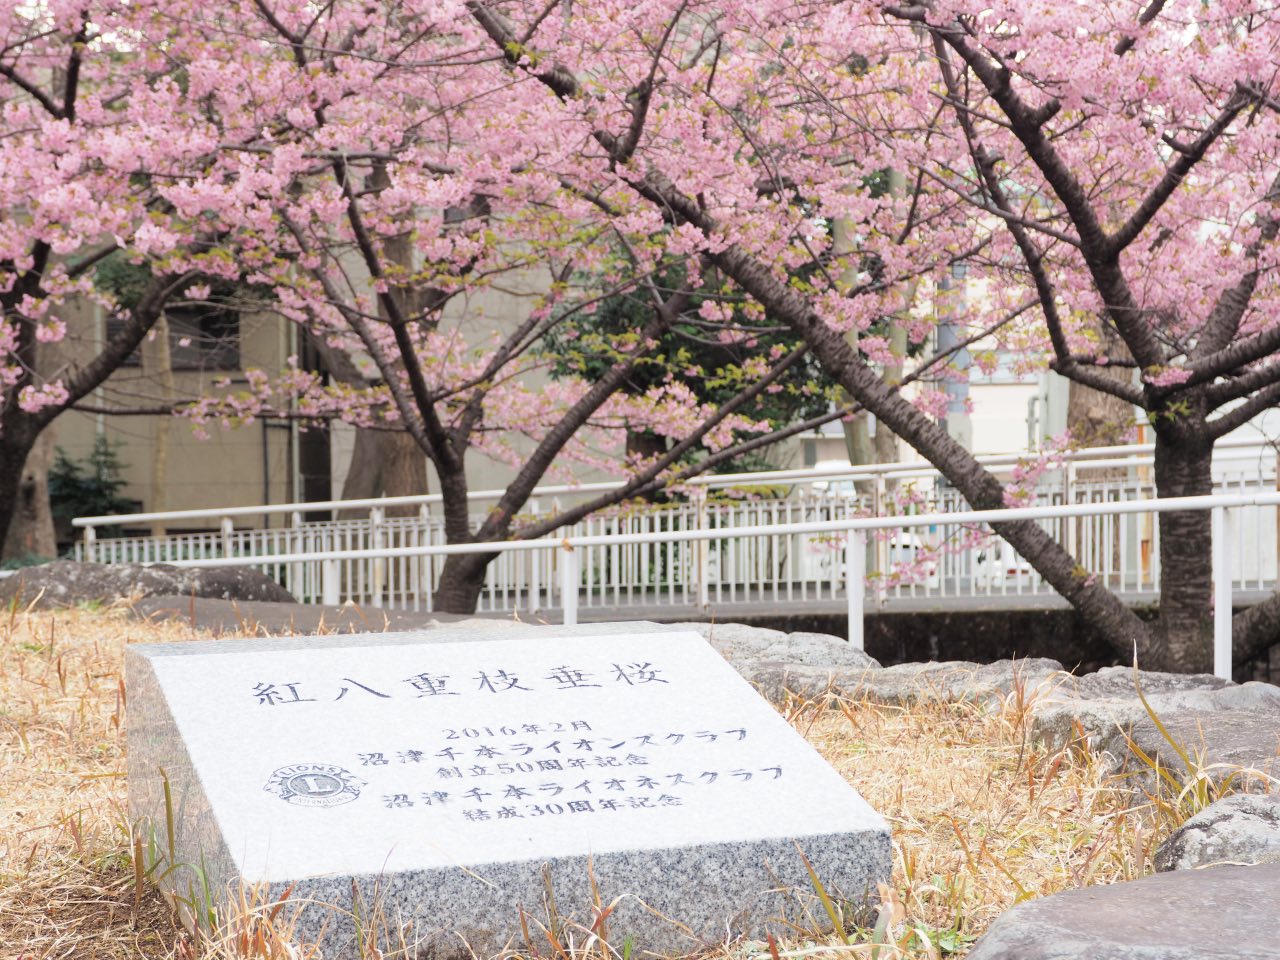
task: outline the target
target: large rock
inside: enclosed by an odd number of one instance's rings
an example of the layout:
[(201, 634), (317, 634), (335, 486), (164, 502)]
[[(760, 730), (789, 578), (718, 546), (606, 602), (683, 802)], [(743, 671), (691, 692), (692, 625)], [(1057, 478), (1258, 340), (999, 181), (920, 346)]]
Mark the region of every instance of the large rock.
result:
[(1232, 681), (1209, 674), (1187, 674), (1141, 671), (1136, 676), (1132, 667), (1113, 666), (1080, 676), (1064, 674), (1055, 685), (1053, 693), (1056, 698), (1092, 699), (1136, 698), (1139, 683), (1144, 696), (1161, 695), (1190, 691), (1209, 691), (1235, 686)]
[(1022, 685), (1032, 690), (1062, 670), (1062, 664), (1048, 659), (1025, 660), (1003, 660), (988, 664), (957, 661), (902, 664), (879, 669), (826, 667), (792, 663), (767, 662), (750, 664), (743, 672), (770, 699), (780, 699), (789, 694), (814, 700), (831, 692), (846, 697), (893, 704), (929, 700), (975, 703), (991, 707)]
[(36, 567), (24, 568), (16, 575), (0, 581), (0, 602), (7, 602), (18, 596), (24, 604), (37, 599), (42, 606), (69, 606), (77, 603), (154, 596), (206, 597), (226, 600), (295, 602), (293, 597), (272, 579), (248, 567), (181, 568), (168, 565), (102, 564), (67, 561), (55, 561)]
[[(1143, 775), (1135, 782), (1150, 789), (1155, 781), (1149, 766), (1134, 754), (1132, 745), (1183, 779), (1201, 771), (1219, 783), (1231, 777), (1235, 790), (1265, 790), (1267, 776), (1280, 775), (1280, 687), (1260, 682), (1224, 685), (1222, 680), (1200, 678), (1203, 687), (1191, 686), (1196, 681), (1170, 674), (1144, 674), (1140, 680), (1154, 719), (1135, 694), (1094, 699), (1052, 695), (1036, 705), (1032, 733), (1054, 750), (1082, 735), (1092, 750), (1110, 755), (1117, 769), (1127, 768)], [(1188, 770), (1174, 743), (1192, 758), (1195, 771)]]
[(838, 636), (809, 632), (785, 633), (781, 631), (733, 623), (682, 622), (665, 626), (699, 632), (726, 660), (740, 668), (754, 663), (781, 663), (819, 668), (861, 671), (880, 668), (878, 661)]
[[(1188, 820), (1157, 849), (1154, 860), (1157, 871), (1191, 869), (1225, 863), (1245, 864), (1280, 863), (1280, 796), (1238, 794), (1219, 800)], [(1280, 892), (1275, 907), (1280, 911)]]
[(1273, 960), (1280, 955), (1280, 864), (1260, 866), (1225, 866), (1202, 870), (1159, 874), (1135, 881), (1079, 889), (1022, 904), (1000, 916), (969, 954), (967, 960), (1208, 960), (1212, 958), (1239, 960)]

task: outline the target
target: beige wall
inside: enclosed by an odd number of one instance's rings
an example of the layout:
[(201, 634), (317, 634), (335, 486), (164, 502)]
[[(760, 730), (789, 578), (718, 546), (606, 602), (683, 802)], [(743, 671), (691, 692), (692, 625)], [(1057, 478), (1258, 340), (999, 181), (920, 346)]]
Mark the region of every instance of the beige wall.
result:
[[(289, 502), (293, 487), (288, 426), (278, 422), (267, 425), (263, 421), (230, 430), (210, 427), (208, 440), (197, 439), (189, 422), (179, 419), (170, 421), (165, 510), (262, 504), (265, 496), (269, 502)], [(158, 416), (104, 416), (71, 411), (57, 419), (55, 441), (73, 461), (87, 458), (99, 433), (116, 445), (127, 485), (121, 494), (140, 503), (142, 511), (153, 509), (153, 465)], [(143, 344), (143, 367), (121, 367), (88, 401), (96, 406), (145, 405), (158, 402), (163, 395), (152, 374), (160, 343), (157, 339)], [(278, 370), (291, 350), (285, 338), (287, 328), (276, 317), (265, 315), (242, 315), (240, 322), (240, 351), (242, 366), (260, 366), (267, 370)], [(173, 371), (177, 397), (187, 397), (207, 391), (219, 377), (243, 378), (242, 371)], [(92, 327), (93, 317), (77, 322), (78, 328)]]
[[(290, 502), (301, 497), (301, 486), (296, 484), (288, 425), (260, 422), (227, 430), (210, 424), (208, 440), (197, 439), (187, 421), (179, 419), (170, 422), (165, 511)], [(57, 420), (55, 442), (74, 460), (86, 459), (99, 432), (116, 445), (127, 485), (122, 495), (139, 502), (143, 511), (155, 509), (152, 466), (159, 418), (151, 416), (103, 416), (69, 411)], [(455, 328), (473, 348), (489, 343), (494, 329), (509, 329), (532, 310), (536, 297), (547, 288), (546, 269), (509, 274), (492, 287), (457, 299), (448, 306), (446, 327)], [(293, 349), (294, 328), (274, 315), (243, 315), (240, 320), (240, 366), (279, 370)], [(107, 407), (156, 403), (163, 398), (153, 374), (160, 343), (154, 340), (143, 345), (143, 367), (121, 367), (88, 402)], [(472, 490), (501, 489), (515, 476), (515, 469), (471, 451), (467, 456), (469, 485)], [(348, 468), (354, 436), (352, 427), (338, 423), (330, 427), (331, 497), (339, 498)], [(188, 397), (211, 391), (215, 379), (244, 376), (240, 371), (193, 372), (174, 371), (176, 396)], [(81, 342), (69, 348), (69, 352), (88, 357), (95, 348), (97, 318), (86, 307), (78, 317), (67, 316), (75, 330), (83, 331)], [(794, 440), (773, 450), (771, 460), (780, 466), (799, 464), (799, 442)], [(574, 475), (583, 482), (621, 478), (621, 471), (598, 471), (575, 465)], [(546, 375), (534, 372), (528, 379), (528, 388), (536, 390), (548, 382)], [(428, 470), (431, 493), (440, 490), (433, 472)], [(517, 441), (518, 450), (531, 450), (531, 442)], [(275, 516), (270, 524), (281, 525), (285, 518)], [(197, 521), (192, 526), (213, 526)]]

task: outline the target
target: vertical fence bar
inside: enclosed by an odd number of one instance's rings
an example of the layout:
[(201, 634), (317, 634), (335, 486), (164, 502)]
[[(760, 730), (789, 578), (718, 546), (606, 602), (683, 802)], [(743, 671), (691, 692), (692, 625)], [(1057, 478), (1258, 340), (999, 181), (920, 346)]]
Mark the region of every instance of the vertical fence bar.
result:
[(565, 545), (560, 558), (560, 584), (562, 615), (562, 624), (568, 626), (576, 625), (578, 621), (579, 565), (579, 554), (573, 547)]
[[(709, 559), (710, 541), (703, 539), (694, 542), (695, 558), (695, 576), (698, 592), (698, 604), (701, 609), (707, 609), (710, 603), (709, 592)], [(695, 530), (707, 530), (708, 513), (707, 508), (707, 491), (705, 487), (699, 487), (694, 491), (695, 515)]]
[(860, 530), (851, 530), (846, 538), (844, 562), (846, 574), (846, 584), (848, 619), (848, 640), (857, 649), (864, 650), (864, 590), (867, 543), (865, 534)]
[[(537, 614), (542, 609), (542, 579), (541, 550), (529, 551), (529, 585), (527, 595), (527, 608), (530, 614)], [(536, 498), (529, 501), (529, 509), (534, 518), (540, 517), (540, 504)], [(518, 596), (515, 603), (519, 604)]]
[(321, 562), (322, 588), (322, 604), (329, 606), (336, 606), (341, 603), (340, 594), (341, 572), (340, 561), (334, 560), (326, 560)]
[(1214, 585), (1214, 674), (1224, 679), (1232, 680), (1232, 585), (1231, 542), (1234, 538), (1234, 518), (1227, 507), (1214, 507), (1211, 513), (1212, 559), (1212, 570)]

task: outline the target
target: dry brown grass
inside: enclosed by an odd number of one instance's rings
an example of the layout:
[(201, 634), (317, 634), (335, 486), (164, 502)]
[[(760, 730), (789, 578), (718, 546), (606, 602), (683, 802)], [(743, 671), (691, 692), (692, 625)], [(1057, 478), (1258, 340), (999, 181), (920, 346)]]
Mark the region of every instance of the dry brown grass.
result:
[[(1068, 751), (1050, 755), (1027, 741), (1027, 704), (1015, 695), (999, 711), (936, 703), (903, 708), (857, 703), (787, 705), (789, 719), (893, 826), (896, 863), (892, 886), (882, 891), (880, 932), (850, 930), (847, 940), (799, 930), (791, 942), (727, 946), (723, 955), (755, 960), (828, 954), (925, 958), (963, 949), (995, 916), (1021, 899), (1145, 874), (1156, 839), (1156, 817), (1150, 807), (1132, 808), (1091, 757)], [(107, 609), (8, 614), (0, 616), (0, 957), (214, 960), (218, 958), (303, 956), (251, 924), (218, 943), (194, 943), (176, 927), (167, 907), (149, 885), (136, 883), (125, 811), (122, 652), (127, 643), (177, 641), (194, 635), (183, 623), (140, 624), (124, 606)], [(596, 942), (590, 952), (605, 957), (609, 949)], [(394, 936), (382, 949), (395, 956)], [(884, 944), (874, 954), (873, 935)]]

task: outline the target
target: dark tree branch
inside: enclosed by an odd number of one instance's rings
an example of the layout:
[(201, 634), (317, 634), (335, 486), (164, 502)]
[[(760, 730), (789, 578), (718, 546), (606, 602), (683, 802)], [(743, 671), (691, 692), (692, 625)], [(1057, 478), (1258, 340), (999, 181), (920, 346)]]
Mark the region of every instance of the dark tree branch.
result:
[(955, 51), (1004, 113), (1015, 136), (1053, 191), (1076, 230), (1081, 253), (1116, 328), (1135, 360), (1143, 367), (1163, 366), (1166, 355), (1133, 295), (1118, 262), (1118, 250), (1113, 247), (1093, 207), (1088, 191), (1083, 187), (1044, 131), (1043, 124), (1057, 112), (1053, 101), (1034, 109), (1013, 88), (1009, 70), (972, 45), (962, 28), (955, 23), (944, 25), (928, 23), (926, 7), (914, 5), (885, 8), (890, 15), (924, 25), (934, 37)]
[(1272, 363), (1266, 363), (1249, 368), (1234, 377), (1214, 383), (1204, 388), (1203, 393), (1208, 409), (1214, 410), (1227, 403), (1247, 397), (1256, 390), (1261, 389), (1275, 382), (1280, 382), (1280, 359), (1273, 359)]
[(1207, 151), (1226, 131), (1241, 111), (1256, 99), (1242, 88), (1238, 87), (1218, 115), (1194, 142), (1182, 148), (1154, 188), (1149, 192), (1126, 222), (1107, 239), (1104, 256), (1117, 256), (1136, 239)]
[(1224, 412), (1216, 418), (1207, 421), (1207, 426), (1210, 436), (1215, 439), (1222, 437), (1239, 427), (1249, 422), (1253, 417), (1274, 406), (1280, 398), (1280, 383), (1273, 382), (1259, 390), (1243, 403)]
[[(1229, 375), (1280, 350), (1280, 324), (1243, 339), (1237, 340), (1208, 357), (1187, 365), (1192, 375), (1183, 385), (1190, 386), (1207, 382), (1221, 376)], [(1215, 385), (1208, 388), (1207, 393), (1220, 402), (1239, 396), (1229, 384)]]
[[(346, 201), (347, 217), (359, 251), (372, 279), (388, 289), (378, 291), (377, 296), (396, 341), (397, 349), (415, 406), (431, 443), (423, 451), (432, 454), (439, 470), (460, 474), (462, 468), (460, 453), (448, 431), (440, 421), (409, 330), (407, 320), (396, 297), (392, 295), (379, 254), (366, 227), (350, 180), (349, 169), (343, 160), (334, 160), (333, 172)], [(383, 369), (389, 387), (396, 378)]]
[(519, 530), (519, 539), (533, 539), (575, 522), (596, 511), (634, 497), (641, 491), (669, 485), (670, 481), (659, 480), (662, 474), (699, 443), (714, 428), (755, 399), (782, 376), (808, 352), (808, 346), (802, 344), (777, 363), (767, 375), (723, 405), (686, 437), (630, 479), (621, 487), (586, 503), (578, 505), (540, 524)]
[(1232, 618), (1232, 657), (1234, 665), (1239, 666), (1273, 648), (1280, 633), (1280, 592), (1273, 592), (1264, 600), (1247, 608)]
[[(1028, 223), (1016, 215), (995, 167), (995, 159), (980, 141), (971, 115), (966, 110), (954, 109), (955, 115), (965, 137), (970, 154), (982, 180), (982, 185), (991, 203), (980, 208), (999, 210), (1005, 215), (1006, 225), (1021, 254), (1033, 281), (1055, 354), (1051, 369), (1068, 378), (1139, 405), (1144, 403), (1145, 398), (1142, 390), (1134, 384), (1118, 382), (1095, 369), (1080, 365), (1070, 352), (1058, 307), (1056, 290), (1044, 265), (1043, 255), (1027, 232)], [(951, 102), (963, 103), (963, 94), (942, 39), (934, 35), (935, 54)], [(1064, 236), (1058, 238), (1068, 240), (1075, 247), (1079, 242)]]
[(62, 117), (69, 121), (75, 121), (76, 105), (84, 47), (87, 42), (89, 25), (87, 18), (81, 20), (81, 25), (71, 40), (71, 49), (65, 75), (63, 96)]
[(44, 110), (51, 116), (57, 119), (64, 119), (65, 115), (62, 108), (51, 96), (20, 74), (13, 67), (0, 63), (0, 74), (37, 101)]
[(672, 14), (661, 37), (655, 46), (647, 76), (636, 85), (628, 96), (628, 100), (632, 101), (631, 110), (632, 117), (627, 132), (613, 152), (613, 160), (615, 164), (626, 163), (635, 152), (643, 132), (656, 81), (658, 68), (664, 50), (687, 4), (682, 3), (679, 9)]
[[(1138, 23), (1140, 27), (1145, 26), (1154, 20), (1165, 6), (1166, 0), (1153, 0), (1139, 16)], [(1113, 48), (1113, 53), (1118, 56), (1122, 56), (1135, 46), (1136, 40), (1136, 30), (1134, 35), (1125, 37), (1118, 41)]]
[[(1069, 362), (1063, 363), (1056, 360), (1049, 364), (1050, 368), (1064, 377), (1083, 385), (1126, 401), (1137, 406), (1145, 408), (1149, 401), (1143, 389), (1136, 384), (1130, 382), (1120, 381), (1107, 377), (1103, 371), (1103, 367), (1095, 364), (1083, 364), (1072, 358)], [(1113, 365), (1131, 367), (1135, 365), (1122, 363)]]
[[(176, 291), (195, 277), (194, 271), (178, 275), (164, 275), (152, 278), (137, 304), (122, 324), (119, 332), (107, 342), (101, 352), (83, 367), (75, 367), (62, 382), (69, 395), (69, 403), (77, 403), (108, 378), (138, 347), (160, 318), (168, 301)], [(63, 406), (46, 408), (31, 416), (38, 429), (43, 429), (62, 411)]]
[[(439, 463), (436, 445), (439, 437), (427, 431), (423, 417), (414, 404), (412, 396), (406, 395), (400, 381), (398, 368), (382, 349), (381, 343), (374, 337), (368, 321), (357, 311), (349, 308), (345, 299), (324, 270), (317, 268), (309, 272), (320, 283), (329, 301), (342, 315), (368, 351), (383, 378), (403, 419), (405, 428), (433, 462)], [(312, 249), (301, 227), (286, 215), (283, 221), (303, 253), (311, 253)]]
[[(493, 509), (489, 513), (476, 535), (477, 540), (496, 540), (507, 535), (512, 520), (556, 458), (576, 433), (623, 385), (639, 360), (650, 351), (650, 344), (671, 327), (688, 304), (691, 295), (685, 290), (675, 294), (654, 310), (652, 317), (641, 332), (639, 343), (625, 361), (616, 363), (559, 420), (539, 443)], [(528, 538), (523, 531), (520, 537)]]
[[(1255, 265), (1254, 269), (1247, 271), (1236, 284), (1222, 291), (1212, 309), (1192, 356), (1193, 380), (1200, 382), (1196, 377), (1195, 361), (1212, 357), (1213, 353), (1227, 347), (1238, 334), (1240, 324), (1261, 278), (1261, 269)], [(1245, 256), (1257, 261), (1265, 244), (1273, 243), (1280, 232), (1280, 219), (1267, 212), (1259, 216), (1260, 231), (1258, 238), (1250, 244)], [(1277, 173), (1261, 202), (1269, 206), (1280, 199), (1280, 173)]]

